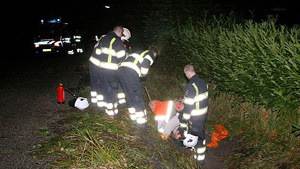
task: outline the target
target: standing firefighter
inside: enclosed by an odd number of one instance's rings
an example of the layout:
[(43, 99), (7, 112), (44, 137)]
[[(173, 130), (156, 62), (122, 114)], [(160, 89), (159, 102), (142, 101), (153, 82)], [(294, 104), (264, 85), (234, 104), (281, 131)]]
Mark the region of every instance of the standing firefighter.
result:
[(202, 79), (195, 73), (194, 66), (189, 64), (184, 67), (184, 72), (186, 76), (189, 80), (189, 82), (185, 88), (184, 93), (184, 104), (177, 110), (181, 111), (179, 119), (180, 121), (180, 127), (178, 131), (174, 134), (174, 138), (184, 138), (183, 143), (186, 147), (191, 147), (194, 151), (194, 157), (196, 160), (198, 165), (204, 165), (205, 159), (206, 144), (205, 137), (205, 124), (207, 116), (208, 102), (208, 87), (204, 80)]
[[(121, 38), (122, 43), (123, 41), (125, 52), (125, 58), (127, 58), (130, 52), (130, 49), (129, 51), (126, 44), (129, 42), (130, 37), (131, 39), (131, 34), (129, 30), (127, 28), (123, 28), (123, 36)], [(126, 107), (126, 104), (125, 95), (121, 86), (121, 85), (120, 83), (118, 92), (119, 106), (117, 107), (122, 108)]]
[(106, 113), (111, 116), (115, 115), (119, 112), (117, 108), (119, 99), (124, 99), (125, 97), (124, 93), (118, 93), (119, 86), (120, 86), (117, 74), (118, 67), (120, 62), (124, 59), (125, 55), (125, 51), (123, 43), (121, 40), (123, 29), (121, 26), (116, 26), (113, 31), (101, 37), (98, 42), (95, 46), (91, 56), (89, 60), (90, 62), (89, 68), (90, 72), (91, 92), (91, 101), (94, 107), (97, 107), (101, 110), (105, 110)]
[(144, 52), (130, 54), (121, 64), (118, 71), (118, 75), (120, 80), (121, 85), (126, 96), (126, 102), (128, 110), (130, 114), (130, 118), (135, 121), (139, 126), (143, 127), (147, 125), (146, 113), (146, 109), (145, 104), (143, 98), (143, 88), (139, 79), (146, 76), (150, 67), (153, 63), (155, 58), (157, 55), (157, 47), (150, 47), (149, 50), (143, 51)]

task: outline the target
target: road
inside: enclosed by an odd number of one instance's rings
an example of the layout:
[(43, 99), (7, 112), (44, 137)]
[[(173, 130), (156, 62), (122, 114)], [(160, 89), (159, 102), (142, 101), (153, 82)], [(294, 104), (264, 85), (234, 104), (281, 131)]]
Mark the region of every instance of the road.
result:
[[(47, 164), (45, 162), (36, 160), (30, 155), (33, 146), (45, 139), (39, 132), (39, 130), (57, 122), (63, 116), (64, 110), (71, 108), (66, 105), (60, 105), (56, 103), (57, 95), (57, 87), (60, 81), (69, 88), (74, 88), (78, 87), (80, 79), (86, 75), (87, 71), (85, 64), (88, 59), (88, 55), (84, 54), (75, 56), (55, 56), (51, 55), (41, 56), (35, 56), (29, 50), (21, 51), (12, 52), (9, 56), (9, 59), (2, 59), (0, 66), (0, 73), (1, 77), (0, 86), (0, 94), (1, 92), (0, 102), (0, 168), (4, 169), (15, 168), (46, 168)], [(66, 94), (67, 100), (68, 95)]]

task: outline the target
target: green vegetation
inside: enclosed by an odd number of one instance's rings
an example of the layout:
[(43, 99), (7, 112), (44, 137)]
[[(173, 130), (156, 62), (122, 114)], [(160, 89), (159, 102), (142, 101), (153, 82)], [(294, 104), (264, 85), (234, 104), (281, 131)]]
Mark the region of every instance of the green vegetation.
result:
[[(120, 109), (121, 118), (111, 118), (104, 113), (90, 107), (82, 112), (69, 107), (69, 115), (64, 118), (68, 119), (72, 119), (71, 123), (67, 123), (62, 127), (73, 128), (69, 131), (58, 135), (54, 135), (51, 129), (42, 129), (47, 132), (49, 136), (50, 133), (53, 138), (46, 142), (41, 143), (34, 147), (34, 155), (36, 158), (51, 159), (49, 162), (53, 168), (156, 168), (181, 168), (190, 169), (195, 168), (195, 163), (190, 150), (186, 149), (178, 149), (171, 140), (163, 141), (160, 137), (160, 135), (156, 129), (156, 125), (153, 114), (149, 111), (148, 121), (151, 127), (149, 129), (145, 128), (139, 128), (133, 124), (126, 109)], [(148, 80), (143, 82), (150, 92), (152, 99), (169, 99), (175, 97), (182, 95), (181, 94), (176, 76), (169, 77), (168, 85), (165, 85), (166, 73), (161, 73), (157, 66), (149, 72)], [(81, 90), (81, 95), (88, 97), (89, 87), (86, 87)], [(145, 102), (147, 103), (148, 99), (145, 93)], [(169, 92), (170, 87), (174, 92)], [(70, 120), (64, 120), (69, 122)]]
[[(173, 23), (166, 24), (169, 28), (164, 30), (160, 28), (155, 40), (160, 47), (162, 57), (159, 63), (161, 67), (172, 69), (175, 74), (180, 74), (184, 65), (188, 63), (194, 64), (201, 77), (210, 83), (210, 122), (222, 122), (230, 131), (230, 136), (238, 139), (239, 147), (233, 157), (225, 159), (231, 166), (243, 168), (296, 168), (300, 166), (299, 149), (300, 141), (299, 135), (300, 115), (299, 111), (300, 55), (300, 29), (296, 27), (289, 28), (285, 26), (278, 26), (275, 19), (270, 18), (259, 23), (249, 20), (237, 23), (235, 16), (221, 16), (198, 14), (197, 18), (193, 17)], [(158, 25), (162, 25), (164, 20), (172, 19), (171, 14), (156, 20)], [(158, 9), (152, 12), (157, 13)]]
[[(213, 16), (211, 11), (190, 6), (189, 10), (185, 10), (169, 0), (152, 0), (154, 10), (149, 12), (145, 20), (145, 37), (149, 44), (154, 42), (160, 49), (160, 56), (151, 69), (147, 80), (143, 83), (148, 89), (153, 99), (165, 100), (178, 98), (182, 96), (182, 89), (186, 82), (182, 69), (185, 64), (190, 63), (195, 65), (198, 73), (209, 83), (210, 100), (208, 121), (206, 126), (208, 134), (212, 133), (214, 124), (223, 124), (229, 132), (229, 140), (238, 140), (233, 155), (221, 158), (231, 168), (300, 168), (300, 119), (299, 115), (300, 53), (300, 29), (295, 27), (291, 28), (276, 25), (276, 20), (270, 19), (258, 23), (251, 20), (247, 20), (238, 23), (235, 17), (230, 15)], [(112, 119), (93, 109), (88, 109), (82, 114), (77, 114), (73, 124), (74, 129), (47, 143), (37, 146), (37, 151), (43, 150), (45, 156), (54, 155), (58, 157), (52, 162), (56, 167), (95, 168), (107, 167), (124, 168), (156, 168), (160, 167), (171, 168), (193, 168), (194, 166), (192, 158), (179, 151), (168, 141), (163, 143), (155, 129), (155, 125), (150, 113), (148, 118), (153, 129), (145, 131), (134, 126), (128, 118), (125, 110), (121, 110), (123, 117), (119, 119)], [(173, 16), (179, 11), (185, 13), (190, 19)], [(156, 2), (160, 2), (165, 5), (155, 5)], [(48, 130), (42, 128), (41, 133)], [(162, 10), (165, 15), (159, 15)], [(192, 17), (194, 13), (200, 14)]]
[[(127, 110), (123, 109), (119, 110), (123, 117), (114, 119), (109, 117), (104, 113), (92, 108), (81, 111), (71, 108), (70, 107), (67, 119), (72, 119), (72, 123), (64, 126), (73, 130), (52, 137), (52, 139), (44, 143), (38, 144), (35, 148), (34, 155), (39, 158), (51, 159), (50, 161), (52, 168), (166, 168), (195, 168), (193, 159), (190, 153), (177, 148), (170, 140), (166, 141), (161, 140), (157, 131), (153, 115), (149, 112), (148, 120), (151, 126), (149, 130), (136, 127), (129, 118)], [(259, 105), (243, 102), (243, 99), (233, 94), (221, 92), (213, 84), (209, 84), (210, 99), (209, 114), (206, 126), (209, 136), (213, 131), (214, 124), (223, 124), (229, 132), (228, 141), (238, 142), (232, 148), (235, 152), (229, 156), (224, 156), (219, 159), (227, 164), (231, 168), (296, 168), (299, 163), (299, 144), (292, 134), (289, 138), (290, 142), (281, 142), (285, 139), (278, 133), (278, 129), (274, 128), (269, 134), (265, 132), (269, 121), (272, 117), (270, 110), (266, 109)], [(178, 98), (182, 96), (182, 89), (186, 82), (183, 72), (175, 73), (173, 69), (166, 68), (161, 66), (162, 61), (158, 60), (150, 70), (148, 79), (142, 83), (147, 87), (152, 99), (166, 100)], [(88, 97), (89, 87), (85, 87), (82, 91), (82, 95)], [(40, 129), (39, 131), (42, 135), (46, 130), (48, 135), (54, 133), (49, 129)], [(148, 99), (145, 93), (144, 98), (146, 104)]]

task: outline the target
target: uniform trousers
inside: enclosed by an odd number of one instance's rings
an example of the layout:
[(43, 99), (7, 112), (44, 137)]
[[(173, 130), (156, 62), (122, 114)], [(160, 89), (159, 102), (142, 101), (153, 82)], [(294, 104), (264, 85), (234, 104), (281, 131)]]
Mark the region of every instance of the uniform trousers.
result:
[(126, 103), (128, 110), (130, 114), (130, 118), (135, 121), (139, 124), (144, 124), (147, 122), (146, 117), (146, 110), (144, 101), (143, 96), (143, 89), (142, 84), (141, 84), (139, 75), (132, 69), (128, 67), (119, 67), (118, 74), (120, 82), (126, 98)]
[(117, 74), (117, 70), (113, 70), (101, 68), (91, 63), (89, 65), (90, 76), (91, 94), (91, 100), (93, 107), (97, 107), (101, 110), (105, 110), (105, 112), (109, 115), (114, 115), (118, 113), (118, 108), (117, 110), (118, 102), (118, 98), (119, 86), (120, 86)]

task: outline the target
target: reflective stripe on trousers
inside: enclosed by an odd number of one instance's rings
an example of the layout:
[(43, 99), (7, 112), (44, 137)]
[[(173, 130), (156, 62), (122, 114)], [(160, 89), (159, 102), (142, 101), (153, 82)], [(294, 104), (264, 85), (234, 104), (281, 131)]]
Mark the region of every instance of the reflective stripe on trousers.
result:
[(194, 152), (194, 158), (198, 163), (203, 164), (204, 164), (205, 159), (206, 145), (206, 140), (200, 141), (202, 140), (199, 140), (196, 146), (193, 148)]
[(117, 113), (118, 115), (118, 110), (117, 106), (118, 108), (118, 103), (116, 102), (117, 103), (112, 104), (114, 103), (107, 103), (106, 106), (107, 104), (105, 111), (107, 114), (107, 115), (112, 116), (116, 115)]
[(139, 124), (143, 124), (147, 122), (146, 115), (146, 110), (142, 111), (140, 111), (135, 113), (137, 123)]
[(94, 105), (95, 104), (100, 108), (104, 108), (108, 105), (107, 104), (104, 100), (104, 96), (100, 94), (95, 91), (91, 91), (91, 101)]
[(125, 104), (126, 102), (125, 97), (125, 93), (121, 92), (119, 94), (118, 92), (118, 96), (119, 102), (118, 100), (119, 104)]
[(139, 124), (143, 124), (147, 122), (146, 115), (146, 110), (142, 111), (135, 111), (137, 110), (133, 107), (129, 108), (128, 109), (130, 116), (131, 120), (135, 121)]

